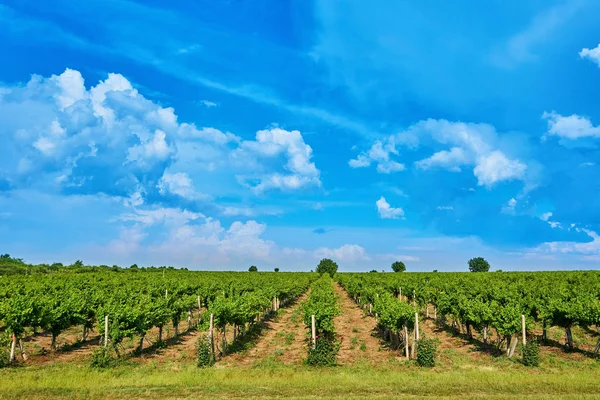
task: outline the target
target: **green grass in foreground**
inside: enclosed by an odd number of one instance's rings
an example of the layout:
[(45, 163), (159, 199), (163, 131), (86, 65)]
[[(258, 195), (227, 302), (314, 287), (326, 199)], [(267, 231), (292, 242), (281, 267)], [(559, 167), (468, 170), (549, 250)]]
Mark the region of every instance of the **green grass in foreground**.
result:
[(379, 368), (364, 366), (315, 369), (307, 367), (287, 367), (275, 364), (268, 367), (250, 368), (224, 368), (198, 369), (188, 364), (130, 365), (103, 371), (93, 370), (83, 365), (57, 365), (42, 367), (12, 368), (0, 371), (0, 399), (16, 398), (31, 399), (131, 399), (242, 398), (246, 399), (303, 398), (324, 399), (328, 398), (353, 399), (369, 398), (430, 397), (453, 399), (474, 399), (482, 397), (500, 399), (524, 398), (529, 399), (585, 399), (600, 398), (599, 368), (575, 369), (571, 368), (531, 369), (520, 366), (505, 368), (483, 368), (444, 370), (423, 370), (399, 363)]

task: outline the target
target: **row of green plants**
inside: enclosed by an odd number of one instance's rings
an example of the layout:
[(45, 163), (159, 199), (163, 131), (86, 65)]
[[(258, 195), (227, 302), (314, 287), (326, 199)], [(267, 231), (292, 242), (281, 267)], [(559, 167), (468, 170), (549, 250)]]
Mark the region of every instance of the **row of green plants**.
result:
[[(14, 276), (9, 279), (3, 278), (3, 283), (0, 287), (0, 328), (10, 339), (9, 349), (19, 348), (23, 337), (37, 331), (51, 332), (52, 338), (52, 350), (56, 348), (56, 338), (67, 329), (78, 325), (81, 329), (81, 341), (87, 340), (91, 331), (95, 331), (102, 335), (105, 330), (105, 316), (108, 316), (108, 342), (118, 355), (124, 338), (139, 338), (138, 352), (142, 350), (145, 335), (153, 328), (158, 328), (160, 343), (164, 326), (172, 325), (177, 336), (181, 324), (193, 319), (205, 330), (208, 326), (208, 316), (213, 313), (215, 329), (224, 331), (226, 326), (232, 326), (236, 333), (242, 334), (247, 325), (258, 321), (275, 303), (278, 307), (305, 292), (312, 281), (318, 278), (318, 274), (294, 273), (254, 273), (169, 271), (141, 274), (118, 274), (103, 272), (93, 274)], [(12, 351), (11, 360), (16, 360), (15, 351)]]
[[(336, 357), (340, 347), (340, 343), (336, 336), (335, 331), (334, 318), (341, 312), (333, 286), (333, 281), (331, 277), (328, 273), (324, 273), (321, 277), (312, 284), (310, 288), (310, 293), (307, 300), (303, 306), (303, 320), (308, 330), (310, 339), (308, 342), (308, 355), (306, 361), (307, 365), (320, 366), (332, 366), (336, 364)], [(316, 336), (313, 342), (312, 335), (312, 319), (314, 315)]]
[[(400, 330), (407, 326), (409, 330), (414, 322), (414, 312), (418, 310), (423, 314), (436, 317), (439, 322), (455, 329), (471, 338), (477, 331), (486, 344), (495, 346), (512, 358), (522, 330), (522, 315), (524, 315), (529, 337), (533, 340), (532, 327), (540, 327), (542, 332), (540, 340), (545, 340), (549, 327), (559, 327), (565, 330), (565, 347), (569, 350), (574, 349), (571, 331), (573, 326), (591, 328), (600, 325), (600, 271), (561, 271), (557, 272), (514, 273), (501, 272), (487, 273), (414, 273), (392, 274), (341, 274), (335, 275), (342, 285), (357, 302), (373, 305), (373, 312), (377, 313), (381, 326), (391, 330)], [(595, 351), (600, 348), (600, 339)], [(532, 343), (531, 348), (535, 350), (536, 345)]]

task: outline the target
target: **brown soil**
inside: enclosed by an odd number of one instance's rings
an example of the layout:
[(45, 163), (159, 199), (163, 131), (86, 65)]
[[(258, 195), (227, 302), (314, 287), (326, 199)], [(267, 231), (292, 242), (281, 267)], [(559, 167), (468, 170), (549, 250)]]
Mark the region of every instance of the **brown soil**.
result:
[(400, 353), (388, 350), (384, 343), (379, 339), (376, 327), (376, 320), (366, 315), (363, 311), (348, 295), (339, 284), (335, 283), (335, 289), (341, 310), (341, 315), (337, 316), (334, 320), (336, 331), (341, 342), (341, 347), (337, 359), (339, 365), (350, 365), (359, 362), (366, 362), (375, 365), (387, 361), (392, 357), (400, 357)]
[(229, 355), (217, 363), (224, 366), (251, 366), (270, 361), (280, 362), (286, 364), (298, 364), (302, 363), (302, 359), (306, 357), (307, 347), (306, 341), (307, 331), (302, 320), (301, 305), (308, 295), (303, 295), (294, 304), (287, 308), (280, 309), (278, 316), (274, 319), (264, 321), (260, 337), (255, 342), (250, 349)]

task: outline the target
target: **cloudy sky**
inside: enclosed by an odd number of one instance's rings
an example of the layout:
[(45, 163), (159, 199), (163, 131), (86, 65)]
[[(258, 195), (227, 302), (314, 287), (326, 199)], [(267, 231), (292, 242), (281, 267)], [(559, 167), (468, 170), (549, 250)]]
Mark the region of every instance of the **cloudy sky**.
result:
[(502, 270), (589, 269), (600, 265), (600, 59), (600, 3), (594, 0), (453, 2), (300, 0), (136, 1), (4, 0), (0, 6), (0, 169), (0, 250), (31, 262), (72, 262), (78, 258), (88, 263), (186, 266), (197, 269), (245, 269), (252, 263), (262, 269), (311, 270), (322, 256), (337, 260), (342, 270), (388, 269), (392, 261), (403, 260), (411, 271), (465, 270), (468, 258), (481, 255)]

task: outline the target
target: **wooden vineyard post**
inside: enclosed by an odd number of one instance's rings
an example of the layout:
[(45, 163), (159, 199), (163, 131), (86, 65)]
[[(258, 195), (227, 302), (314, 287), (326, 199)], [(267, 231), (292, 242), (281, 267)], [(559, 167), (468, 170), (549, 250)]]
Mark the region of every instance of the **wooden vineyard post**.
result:
[(526, 331), (525, 316), (523, 315), (521, 316), (522, 332), (522, 344), (525, 345), (526, 345)]
[(211, 355), (214, 361), (216, 359), (215, 352), (213, 331), (214, 329), (214, 318), (213, 314), (210, 314), (209, 334), (209, 339), (211, 351)]
[(198, 310), (198, 323), (200, 323), (201, 315), (201, 301), (200, 296), (197, 296)]
[(413, 307), (416, 307), (416, 294), (414, 289), (413, 292)]
[(108, 326), (109, 322), (109, 318), (107, 314), (105, 317), (105, 326), (104, 343), (104, 347), (107, 347), (108, 343), (108, 334), (109, 330)]
[(483, 333), (484, 339), (483, 337), (484, 343), (485, 344), (487, 344), (488, 337), (487, 339), (488, 331), (488, 327), (486, 326), (485, 325), (483, 329)]
[(168, 289), (165, 289), (165, 299), (167, 299), (168, 295)]
[(415, 313), (415, 337), (417, 341), (420, 339), (419, 330), (419, 317), (418, 313)]
[(191, 311), (188, 311), (188, 315), (187, 319), (188, 325), (188, 330), (192, 329), (191, 328), (192, 322), (191, 324), (192, 319), (192, 315)]
[(427, 302), (426, 307), (426, 318), (429, 318), (429, 305)]
[(12, 362), (16, 359), (15, 354), (16, 345), (17, 339), (16, 334), (13, 333), (12, 335), (12, 339), (10, 352), (10, 356), (9, 361)]
[(437, 321), (437, 308), (438, 307), (434, 306), (434, 320)]
[(18, 342), (22, 358), (25, 361), (27, 361), (28, 358), (25, 352), (23, 345), (22, 340), (19, 338)]
[(406, 358), (409, 359), (410, 359), (409, 348), (409, 343), (408, 330), (406, 325), (404, 325), (403, 330), (404, 336), (405, 354)]
[(273, 297), (272, 304), (272, 309), (273, 311), (277, 311), (277, 304), (276, 297)]
[(315, 315), (312, 315), (311, 318), (311, 336), (312, 346), (314, 350), (316, 347), (316, 328)]
[(415, 321), (414, 332), (413, 345), (411, 351), (411, 355), (414, 360), (417, 344), (419, 340), (419, 328), (418, 313), (415, 313)]

